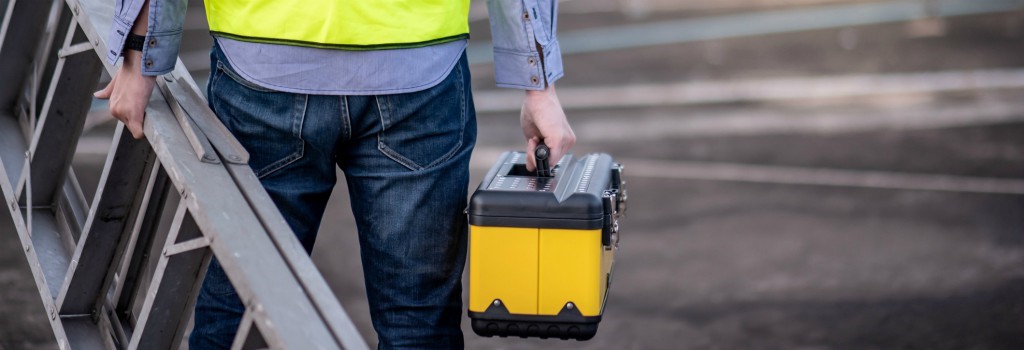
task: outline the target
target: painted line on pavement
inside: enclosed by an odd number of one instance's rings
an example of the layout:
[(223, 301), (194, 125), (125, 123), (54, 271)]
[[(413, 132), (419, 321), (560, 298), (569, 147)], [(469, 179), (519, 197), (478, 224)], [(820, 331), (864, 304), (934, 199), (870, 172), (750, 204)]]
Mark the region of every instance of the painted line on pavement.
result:
[(996, 194), (1024, 195), (1024, 180), (961, 176), (938, 174), (929, 174), (871, 171), (843, 170), (837, 169), (754, 165), (742, 164), (647, 160), (641, 159), (621, 159), (620, 162), (626, 166), (627, 176), (679, 180), (701, 180), (824, 186), (850, 187), (884, 189)]
[(606, 117), (576, 118), (572, 120), (574, 129), (579, 137), (607, 142), (612, 141), (652, 140), (738, 136), (792, 134), (829, 134), (886, 130), (921, 130), (1024, 122), (1024, 93), (1014, 95), (997, 98), (979, 98), (973, 101), (946, 102), (940, 101), (918, 101), (912, 98), (873, 102), (867, 101), (859, 105), (844, 105), (797, 111), (784, 108), (764, 108), (752, 107), (729, 111), (706, 112), (701, 110), (669, 112), (653, 111), (633, 111), (616, 118)]
[[(968, 70), (909, 73), (867, 74), (757, 79), (742, 79), (719, 81), (702, 81), (586, 87), (562, 87), (558, 89), (559, 99), (565, 109), (587, 109), (641, 107), (720, 103), (822, 99), (901, 94), (937, 93), (974, 90), (1024, 88), (1024, 69), (1009, 68), (1003, 69)], [(479, 113), (518, 112), (522, 102), (521, 91), (497, 90), (474, 91), (474, 102)]]

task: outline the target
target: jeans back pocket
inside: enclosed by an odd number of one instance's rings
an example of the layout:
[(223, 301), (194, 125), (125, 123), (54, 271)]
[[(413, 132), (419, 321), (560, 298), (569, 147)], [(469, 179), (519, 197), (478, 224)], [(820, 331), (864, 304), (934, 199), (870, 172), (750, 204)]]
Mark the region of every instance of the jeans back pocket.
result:
[(302, 158), (304, 153), (304, 142), (301, 135), (308, 95), (280, 92), (266, 89), (247, 82), (232, 71), (226, 62), (217, 61), (210, 85), (210, 104), (216, 115), (250, 154), (249, 164), (257, 176), (262, 178)]
[(422, 91), (410, 93), (378, 96), (376, 100), (380, 114), (381, 130), (378, 135), (378, 149), (389, 158), (414, 171), (430, 168), (449, 159), (463, 147), (464, 135), (470, 113), (468, 100), (469, 96), (464, 64), (460, 61), (444, 80), (436, 86)]

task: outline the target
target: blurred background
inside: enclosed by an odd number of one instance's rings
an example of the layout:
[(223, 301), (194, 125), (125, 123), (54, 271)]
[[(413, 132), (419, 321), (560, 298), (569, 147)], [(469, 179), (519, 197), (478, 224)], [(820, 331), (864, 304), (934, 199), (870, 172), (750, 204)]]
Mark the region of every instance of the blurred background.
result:
[[(463, 321), (468, 349), (1024, 349), (1024, 0), (562, 0), (558, 27), (566, 74), (556, 85), (579, 141), (574, 153), (608, 152), (625, 165), (631, 195), (610, 296), (597, 337), (588, 342), (477, 337)], [(485, 2), (474, 0), (471, 14), (472, 38), (469, 50), (480, 125), (479, 140), (472, 164), (472, 189), (501, 151), (524, 148), (517, 115), (523, 92), (494, 87)], [(376, 344), (367, 308), (354, 224), (342, 180), (328, 209), (313, 259), (368, 341)], [(56, 349), (23, 257), (12, 244), (0, 251), (0, 349)], [(115, 126), (101, 101), (96, 103), (73, 165), (88, 197), (93, 193)], [(209, 75), (209, 38), (201, 0), (191, 0), (180, 57), (202, 85)]]

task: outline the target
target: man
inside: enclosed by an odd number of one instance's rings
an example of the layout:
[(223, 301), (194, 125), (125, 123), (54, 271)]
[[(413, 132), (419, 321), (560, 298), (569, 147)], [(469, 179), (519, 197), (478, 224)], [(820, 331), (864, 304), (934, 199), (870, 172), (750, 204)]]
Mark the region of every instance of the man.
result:
[[(250, 165), (307, 251), (311, 251), (325, 207), (336, 180), (335, 166), (344, 171), (357, 224), (372, 320), (382, 348), (462, 348), (461, 317), (461, 281), (466, 255), (466, 204), (469, 161), (477, 133), (466, 57), (469, 0), (205, 0), (215, 44), (211, 54), (211, 75), (207, 89), (210, 107), (251, 154)], [(562, 76), (560, 50), (555, 36), (557, 0), (489, 0), (488, 4), (494, 41), (495, 77), (499, 86), (526, 90), (520, 118), (528, 150), (542, 141), (552, 148), (552, 166), (576, 141), (557, 98), (553, 83)], [(137, 138), (141, 138), (145, 106), (152, 92), (156, 76), (170, 72), (174, 67), (187, 0), (117, 0), (116, 13), (109, 42), (109, 60), (125, 57), (119, 71), (97, 97), (110, 99), (110, 111)], [(195, 328), (189, 339), (192, 349), (229, 348), (244, 309), (218, 262), (212, 262), (196, 305)]]

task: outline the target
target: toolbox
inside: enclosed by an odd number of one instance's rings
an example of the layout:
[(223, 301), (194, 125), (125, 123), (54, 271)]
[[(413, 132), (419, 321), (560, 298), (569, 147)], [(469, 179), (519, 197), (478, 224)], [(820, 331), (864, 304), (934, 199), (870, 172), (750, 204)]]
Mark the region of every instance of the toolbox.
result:
[(553, 168), (546, 168), (548, 149), (542, 145), (536, 149), (538, 169), (532, 172), (526, 169), (524, 152), (504, 152), (471, 197), (468, 211), (470, 227), (469, 262), (469, 314), (474, 332), (483, 336), (512, 336), (587, 340), (595, 336), (607, 299), (615, 253), (618, 248), (618, 221), (625, 210), (627, 196), (622, 175), (622, 167), (606, 154), (589, 154), (577, 159), (570, 155), (563, 156)]

